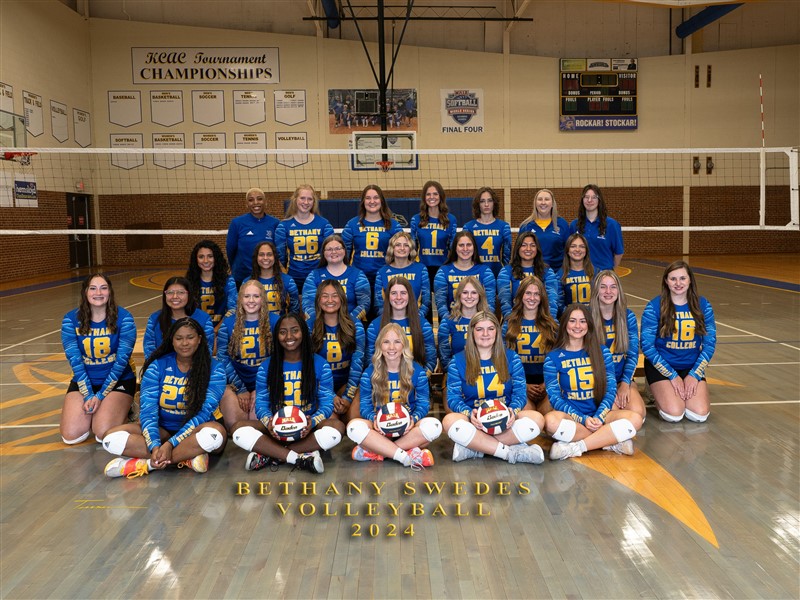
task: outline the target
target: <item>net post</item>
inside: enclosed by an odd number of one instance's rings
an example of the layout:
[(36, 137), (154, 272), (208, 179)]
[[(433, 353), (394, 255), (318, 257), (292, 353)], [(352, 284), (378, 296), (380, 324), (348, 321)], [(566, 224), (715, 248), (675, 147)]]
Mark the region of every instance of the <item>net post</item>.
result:
[(759, 195), (760, 199), (759, 210), (759, 225), (763, 228), (766, 224), (765, 220), (766, 218), (766, 157), (765, 149), (762, 144), (762, 147), (759, 152), (759, 178), (760, 184)]
[(789, 165), (789, 180), (791, 225), (795, 228), (800, 228), (800, 180), (798, 166), (800, 154), (800, 148), (794, 147), (787, 153)]

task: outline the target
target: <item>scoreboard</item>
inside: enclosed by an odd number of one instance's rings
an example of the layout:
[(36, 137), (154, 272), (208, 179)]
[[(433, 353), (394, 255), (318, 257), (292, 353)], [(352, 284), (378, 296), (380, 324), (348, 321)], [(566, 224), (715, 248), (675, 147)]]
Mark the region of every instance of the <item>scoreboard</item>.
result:
[(560, 109), (559, 130), (564, 131), (601, 130), (636, 130), (638, 126), (637, 101), (638, 59), (581, 59), (560, 59)]

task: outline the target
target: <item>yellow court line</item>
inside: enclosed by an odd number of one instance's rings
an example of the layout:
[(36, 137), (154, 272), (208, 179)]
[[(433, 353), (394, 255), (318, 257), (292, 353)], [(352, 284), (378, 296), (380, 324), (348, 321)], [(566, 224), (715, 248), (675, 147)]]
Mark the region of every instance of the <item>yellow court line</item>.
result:
[(166, 280), (173, 276), (182, 276), (184, 272), (173, 271), (160, 271), (146, 275), (138, 276), (134, 277), (129, 280), (129, 283), (137, 287), (153, 290), (161, 291)]

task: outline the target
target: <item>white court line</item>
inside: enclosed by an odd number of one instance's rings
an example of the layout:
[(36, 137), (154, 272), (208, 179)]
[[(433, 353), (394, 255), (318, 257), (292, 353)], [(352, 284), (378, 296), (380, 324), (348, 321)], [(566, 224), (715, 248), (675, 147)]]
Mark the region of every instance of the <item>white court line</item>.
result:
[(6, 382), (0, 383), (0, 386), (7, 386), (22, 385), (26, 386), (37, 385), (49, 385), (53, 386), (62, 385), (68, 385), (70, 382), (60, 382), (56, 381), (48, 382), (37, 381), (33, 382)]
[[(0, 349), (0, 353), (4, 352), (11, 349), (57, 333), (60, 333), (61, 329), (59, 329), (40, 335), (25, 341), (10, 345), (4, 348)], [(125, 307), (129, 310), (135, 307), (143, 304), (160, 298), (160, 295), (139, 302)]]
[(796, 350), (800, 351), (800, 347), (793, 346), (789, 344), (780, 342), (776, 340), (739, 328), (717, 321), (716, 322), (717, 325), (722, 325), (740, 332), (769, 341), (769, 342), (778, 343), (783, 346)]
[(719, 367), (731, 367), (754, 366), (763, 366), (786, 365), (796, 365), (800, 364), (800, 362), (779, 362), (757, 363), (721, 363), (711, 362), (708, 366)]
[(46, 353), (32, 353), (12, 354), (8, 354), (4, 356), (11, 357), (22, 357), (45, 356), (51, 356), (55, 354), (62, 354), (58, 352), (50, 352)]
[(710, 406), (730, 406), (753, 405), (766, 405), (789, 404), (800, 404), (800, 399), (796, 400), (772, 401), (754, 401), (732, 402), (712, 402)]
[(28, 424), (24, 425), (0, 425), (0, 429), (13, 429), (34, 428), (42, 428), (59, 427), (59, 424)]

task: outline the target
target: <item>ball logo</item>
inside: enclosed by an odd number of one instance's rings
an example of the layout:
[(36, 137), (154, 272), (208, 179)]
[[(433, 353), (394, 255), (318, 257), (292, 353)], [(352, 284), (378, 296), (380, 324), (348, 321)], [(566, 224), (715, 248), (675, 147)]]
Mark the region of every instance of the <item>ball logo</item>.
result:
[(452, 93), (447, 95), (445, 102), (445, 109), (448, 115), (460, 125), (465, 125), (476, 115), (479, 109), (479, 101), (476, 94), (467, 90), (456, 90)]

